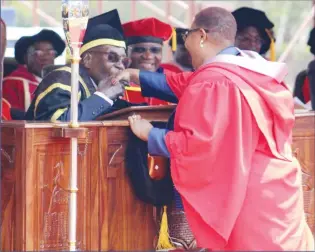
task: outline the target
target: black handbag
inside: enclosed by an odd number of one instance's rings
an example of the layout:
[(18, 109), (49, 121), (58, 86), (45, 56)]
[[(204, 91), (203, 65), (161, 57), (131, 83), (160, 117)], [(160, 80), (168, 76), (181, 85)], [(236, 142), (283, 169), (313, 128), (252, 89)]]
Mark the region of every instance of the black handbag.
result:
[[(167, 160), (167, 168), (165, 176), (159, 180), (150, 178), (148, 163), (148, 151), (147, 142), (141, 140), (137, 137), (130, 131), (130, 136), (127, 147), (126, 152), (126, 165), (127, 173), (129, 177), (135, 194), (138, 198), (144, 202), (158, 207), (170, 204), (172, 202), (174, 193), (173, 192), (173, 183), (171, 177), (169, 166), (169, 160)], [(162, 122), (152, 122), (153, 126), (159, 128), (166, 128), (166, 123)]]

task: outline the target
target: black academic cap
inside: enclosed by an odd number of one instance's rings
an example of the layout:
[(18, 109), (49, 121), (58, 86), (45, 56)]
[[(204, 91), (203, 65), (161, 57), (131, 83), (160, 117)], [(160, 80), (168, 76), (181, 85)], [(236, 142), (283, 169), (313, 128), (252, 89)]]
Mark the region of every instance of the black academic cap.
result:
[(94, 47), (102, 45), (109, 45), (126, 48), (126, 44), (124, 39), (123, 32), (119, 15), (117, 9), (115, 9), (95, 17), (89, 19), (85, 35), (83, 40), (83, 44), (79, 53), (82, 54), (86, 51)]
[[(156, 206), (162, 206), (170, 204), (173, 200), (174, 193), (173, 192), (174, 186), (171, 178), (170, 171), (168, 171), (167, 175), (160, 180), (152, 180), (149, 174), (148, 161), (148, 151), (147, 142), (145, 142), (136, 137), (131, 131), (126, 151), (126, 170), (128, 175), (130, 179), (131, 184), (135, 194), (139, 199), (146, 203)], [(166, 128), (166, 123), (162, 122), (152, 122), (154, 127), (162, 128)]]
[[(189, 29), (182, 28), (176, 27), (178, 28), (175, 28), (176, 33), (176, 37), (177, 45), (184, 45), (185, 43), (183, 39), (182, 34), (186, 32)], [(172, 46), (172, 40), (173, 39), (169, 40), (169, 46)]]
[(53, 47), (56, 51), (57, 53), (56, 57), (57, 56), (61, 55), (65, 48), (65, 43), (61, 37), (55, 32), (51, 30), (46, 29), (42, 29), (38, 34), (31, 36), (24, 36), (22, 37), (16, 42), (15, 47), (15, 57), (16, 61), (20, 64), (25, 64), (24, 57), (26, 53), (28, 48), (33, 45), (37, 42), (43, 41), (47, 41), (51, 43)]
[(315, 28), (313, 28), (310, 33), (309, 38), (307, 43), (310, 47), (310, 51), (314, 56), (315, 54)]
[[(261, 49), (260, 54), (264, 54), (265, 53), (269, 50), (271, 41), (270, 37), (266, 31), (267, 30), (271, 30), (274, 26), (274, 25), (267, 17), (265, 13), (265, 12), (255, 9), (247, 7), (242, 7), (232, 12), (237, 24), (237, 30), (240, 31), (250, 26), (256, 27), (260, 32), (263, 39), (266, 43), (263, 44)], [(273, 39), (275, 40), (274, 36)]]
[(94, 26), (101, 24), (106, 24), (116, 29), (123, 35), (123, 31), (121, 22), (119, 14), (117, 9), (114, 9), (110, 11), (99, 15), (89, 19), (88, 22), (87, 29), (91, 29)]

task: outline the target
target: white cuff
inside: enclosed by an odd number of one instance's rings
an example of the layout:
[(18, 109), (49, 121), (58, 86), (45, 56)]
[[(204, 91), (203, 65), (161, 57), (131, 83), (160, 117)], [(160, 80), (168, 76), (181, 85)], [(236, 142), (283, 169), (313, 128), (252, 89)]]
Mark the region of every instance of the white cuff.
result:
[(114, 102), (104, 94), (101, 92), (97, 91), (93, 94), (97, 95), (102, 98), (109, 103), (110, 103), (111, 107), (112, 106)]

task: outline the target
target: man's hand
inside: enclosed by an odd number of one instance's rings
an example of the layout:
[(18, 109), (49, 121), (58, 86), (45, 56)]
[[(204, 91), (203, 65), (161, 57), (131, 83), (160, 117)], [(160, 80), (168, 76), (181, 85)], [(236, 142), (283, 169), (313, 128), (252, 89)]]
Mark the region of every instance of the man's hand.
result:
[(124, 94), (125, 90), (124, 86), (119, 83), (118, 84), (109, 86), (108, 88), (102, 91), (102, 93), (108, 97), (110, 99), (114, 101), (120, 97), (122, 97)]
[(118, 78), (109, 76), (108, 78), (102, 80), (98, 85), (98, 91), (103, 93), (105, 95), (112, 100), (116, 100), (119, 97), (123, 96), (125, 91), (124, 86), (129, 85), (129, 80), (126, 76), (122, 76)]
[(153, 127), (151, 123), (144, 119), (142, 119), (140, 115), (135, 115), (128, 117), (128, 118), (132, 132), (139, 138), (144, 141), (148, 141), (149, 134), (151, 130)]

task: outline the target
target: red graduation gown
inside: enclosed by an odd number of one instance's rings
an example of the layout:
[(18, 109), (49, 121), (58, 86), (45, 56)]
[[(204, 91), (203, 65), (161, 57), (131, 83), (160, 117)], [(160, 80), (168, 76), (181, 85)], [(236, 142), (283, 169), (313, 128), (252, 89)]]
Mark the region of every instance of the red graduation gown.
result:
[(146, 103), (151, 106), (158, 105), (166, 105), (170, 104), (166, 101), (161, 100), (156, 98), (150, 97), (143, 97), (141, 93), (141, 89), (138, 85), (131, 83), (129, 88), (126, 88), (125, 93), (123, 97), (123, 99), (129, 102), (134, 103)]
[(164, 63), (159, 66), (161, 67), (165, 70), (175, 73), (179, 73), (183, 72), (183, 69), (182, 69), (178, 66), (174, 64), (170, 63)]
[(123, 99), (129, 102), (134, 103), (142, 103), (146, 102), (145, 97), (142, 96), (141, 92), (141, 88), (137, 85), (133, 83), (130, 83), (130, 87), (128, 87), (125, 89), (125, 93), (123, 97)]
[(305, 250), (314, 248), (314, 242), (309, 228), (305, 220), (300, 168), (297, 161), (292, 157), (291, 146), (292, 130), (294, 123), (293, 104), (292, 95), (285, 85), (272, 78), (235, 65), (224, 63), (212, 63), (202, 67), (189, 77), (189, 81), (179, 86), (170, 81), (170, 87), (179, 99), (175, 121), (174, 130), (167, 133), (166, 144), (171, 156), (171, 175), (176, 188), (182, 197), (186, 215), (199, 247), (213, 249), (242, 250)]
[(11, 106), (8, 101), (3, 98), (2, 101), (2, 119), (5, 120), (11, 120), (11, 116), (10, 112)]
[(34, 97), (34, 93), (39, 83), (40, 79), (28, 71), (26, 67), (20, 64), (19, 67), (9, 75), (3, 79), (3, 97), (10, 103), (13, 108), (21, 109), (26, 112), (29, 107), (31, 102)]
[(304, 98), (305, 103), (307, 103), (311, 100), (310, 93), (310, 86), (308, 77), (306, 76), (304, 80), (304, 85), (303, 83), (302, 91)]

